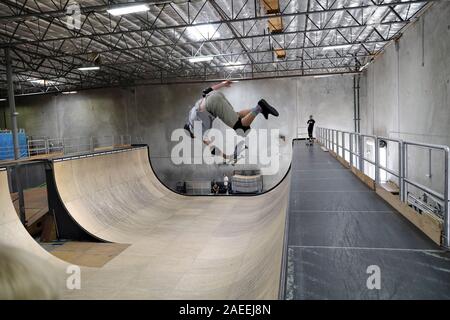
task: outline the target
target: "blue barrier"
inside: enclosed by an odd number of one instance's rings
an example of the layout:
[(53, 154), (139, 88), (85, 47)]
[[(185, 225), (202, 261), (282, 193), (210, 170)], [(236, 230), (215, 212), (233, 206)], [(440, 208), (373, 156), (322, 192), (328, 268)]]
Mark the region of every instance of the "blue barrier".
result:
[[(4, 132), (0, 132), (0, 160), (7, 160), (14, 159), (14, 149), (12, 131), (6, 131)], [(27, 137), (24, 131), (20, 131), (18, 134), (20, 150), (20, 157), (28, 157)]]

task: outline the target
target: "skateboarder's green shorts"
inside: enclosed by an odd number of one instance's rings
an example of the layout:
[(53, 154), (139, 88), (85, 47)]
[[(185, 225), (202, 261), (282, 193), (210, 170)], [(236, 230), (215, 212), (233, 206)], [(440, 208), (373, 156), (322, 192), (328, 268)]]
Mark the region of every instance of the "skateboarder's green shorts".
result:
[(222, 92), (214, 91), (206, 96), (206, 110), (214, 116), (219, 118), (227, 125), (232, 128), (235, 126), (239, 119), (239, 115), (233, 108), (229, 101), (226, 98)]

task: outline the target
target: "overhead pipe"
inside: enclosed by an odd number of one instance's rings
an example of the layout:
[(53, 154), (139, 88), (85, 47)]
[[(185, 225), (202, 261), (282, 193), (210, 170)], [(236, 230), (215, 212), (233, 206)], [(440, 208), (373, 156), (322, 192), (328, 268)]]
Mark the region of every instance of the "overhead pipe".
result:
[(9, 48), (5, 48), (6, 66), (7, 80), (8, 96), (8, 100), (11, 119), (12, 133), (13, 139), (14, 153), (14, 157), (16, 160), (20, 158), (20, 153), (18, 135), (17, 118), (18, 114), (16, 110), (14, 90), (13, 76), (11, 55)]
[(360, 133), (360, 75), (356, 74), (353, 79), (353, 85), (354, 93), (353, 91), (354, 103), (354, 132)]
[(361, 132), (360, 121), (361, 120), (360, 113), (360, 75), (356, 75), (357, 83), (356, 91), (357, 95), (357, 132), (359, 133)]
[[(17, 118), (18, 114), (16, 110), (14, 90), (13, 73), (12, 63), (10, 50), (7, 46), (5, 49), (6, 66), (6, 70), (8, 93), (8, 101), (11, 119), (11, 126), (13, 139), (14, 159), (16, 160), (20, 159), (20, 148), (18, 136), (18, 131)], [(16, 187), (18, 193), (19, 203), (19, 213), (20, 219), (23, 224), (26, 224), (25, 208), (24, 197), (23, 189), (21, 184), (20, 169), (20, 164), (17, 164), (14, 169), (15, 173), (15, 177)]]

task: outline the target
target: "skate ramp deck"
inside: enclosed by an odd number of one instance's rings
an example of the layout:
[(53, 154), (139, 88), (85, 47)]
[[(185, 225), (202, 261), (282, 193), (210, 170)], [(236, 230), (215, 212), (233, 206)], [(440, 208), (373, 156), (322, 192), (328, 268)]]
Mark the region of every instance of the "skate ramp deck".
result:
[(59, 159), (53, 162), (55, 182), (61, 199), (71, 217), (86, 231), (95, 237), (106, 241), (131, 244), (131, 246), (103, 267), (89, 274), (83, 281), (83, 289), (66, 294), (66, 298), (99, 299), (103, 298), (140, 299), (277, 299), (282, 265), (283, 241), (289, 190), (289, 175), (273, 190), (259, 196), (184, 196), (167, 189), (156, 177), (150, 165), (147, 146), (95, 155), (87, 157)]
[[(307, 147), (303, 141), (294, 141), (292, 161), (292, 182), (290, 194), (290, 207), (288, 217), (289, 233), (287, 239), (287, 266), (285, 299), (351, 300), (372, 299), (450, 299), (450, 252), (437, 245), (379, 196), (346, 167), (328, 152), (323, 152), (319, 145)], [(370, 280), (375, 271), (368, 272), (372, 268), (378, 268), (380, 276), (379, 288), (370, 287)]]

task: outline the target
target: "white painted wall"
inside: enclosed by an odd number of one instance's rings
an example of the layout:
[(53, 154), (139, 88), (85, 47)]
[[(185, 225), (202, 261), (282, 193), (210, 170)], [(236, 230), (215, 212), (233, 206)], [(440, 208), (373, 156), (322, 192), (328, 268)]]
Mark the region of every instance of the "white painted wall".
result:
[[(450, 1), (441, 1), (435, 3), (411, 26), (404, 33), (398, 42), (390, 45), (380, 57), (365, 72), (362, 83), (362, 132), (395, 138), (435, 144), (450, 145)], [(442, 192), (444, 184), (443, 173), (443, 157), (433, 153), (432, 163), (433, 169), (431, 177), (427, 177), (428, 169), (428, 155), (427, 150), (412, 150), (408, 160), (411, 176), (419, 182)], [(389, 150), (391, 154), (390, 166), (396, 168), (397, 160), (393, 150)]]

